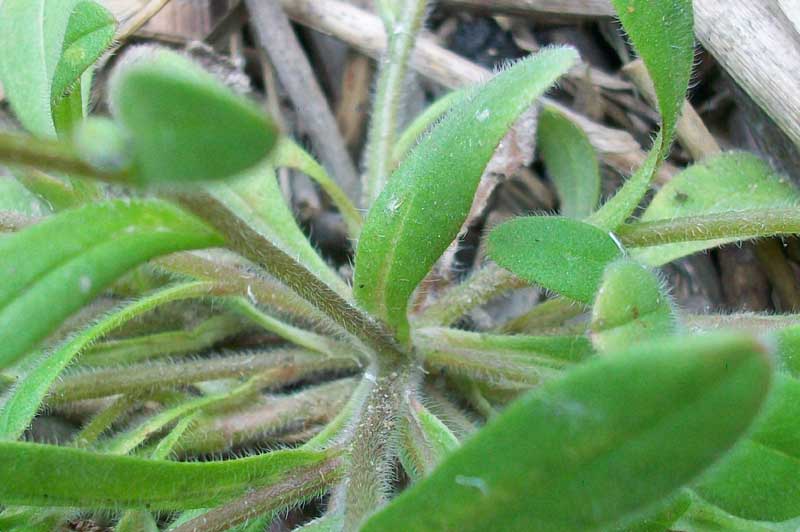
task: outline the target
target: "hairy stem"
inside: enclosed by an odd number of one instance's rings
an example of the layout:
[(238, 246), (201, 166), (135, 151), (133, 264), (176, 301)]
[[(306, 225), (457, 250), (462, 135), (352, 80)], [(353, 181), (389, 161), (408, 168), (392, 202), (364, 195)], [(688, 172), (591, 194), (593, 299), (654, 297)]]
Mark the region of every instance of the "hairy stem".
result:
[(347, 476), (335, 495), (332, 503), (334, 510), (342, 513), (344, 518), (344, 530), (357, 530), (366, 518), (388, 501), (391, 488), (391, 478), (395, 460), (397, 456), (399, 420), (406, 402), (406, 395), (413, 386), (416, 377), (407, 366), (386, 364), (368, 369), (366, 378), (373, 381), (373, 385), (363, 404), (351, 437), (348, 454), (350, 460)]
[(289, 507), (319, 496), (344, 476), (344, 462), (340, 456), (334, 456), (314, 466), (293, 471), (286, 479), (273, 485), (251, 491), (241, 497), (203, 514), (175, 528), (172, 532), (224, 532), (240, 524), (264, 514)]
[(414, 321), (416, 326), (450, 325), (475, 308), (508, 291), (526, 286), (526, 282), (492, 262), (475, 271), (463, 282), (453, 287), (422, 312)]
[(407, 358), (385, 327), (345, 300), (326, 284), (315, 276), (295, 260), (241, 220), (216, 199), (208, 195), (190, 195), (186, 194), (179, 197), (182, 204), (216, 228), (224, 235), (229, 246), (247, 258), (261, 265), (266, 271), (285, 284), (382, 357), (392, 360), (402, 360)]
[(370, 126), (368, 148), (366, 158), (366, 179), (363, 205), (370, 205), (381, 192), (392, 170), (393, 151), (397, 130), (399, 110), (401, 106), (401, 98), (408, 69), (408, 62), (424, 18), (427, 0), (398, 0), (402, 2), (394, 17), (391, 27), (386, 28), (390, 32), (387, 50), (381, 61), (381, 66), (376, 88), (376, 93), (373, 107), (374, 113)]
[(26, 166), (45, 170), (96, 178), (108, 181), (124, 182), (128, 176), (124, 173), (111, 173), (100, 170), (81, 159), (67, 144), (58, 141), (42, 139), (26, 135), (4, 132), (0, 132), (0, 161), (13, 165)]
[(787, 209), (758, 209), (739, 211), (734, 211), (704, 215), (626, 224), (618, 229), (617, 234), (624, 245), (635, 247), (642, 247), (681, 242), (732, 238), (742, 240), (771, 236), (800, 234), (800, 216), (796, 207)]
[(200, 360), (191, 362), (147, 364), (128, 367), (123, 370), (116, 368), (82, 372), (67, 376), (52, 388), (51, 404), (62, 404), (67, 402), (138, 391), (150, 391), (205, 381), (261, 374), (262, 387), (289, 384), (314, 374), (333, 372), (352, 372), (359, 368), (354, 358), (342, 357), (321, 357), (303, 350), (290, 349), (269, 352)]

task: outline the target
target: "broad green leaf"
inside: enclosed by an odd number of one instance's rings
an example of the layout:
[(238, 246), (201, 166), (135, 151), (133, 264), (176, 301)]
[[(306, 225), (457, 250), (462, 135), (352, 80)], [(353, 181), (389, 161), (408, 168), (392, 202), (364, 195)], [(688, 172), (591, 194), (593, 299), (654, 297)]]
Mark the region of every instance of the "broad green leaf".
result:
[(731, 452), (720, 465), (702, 478), (697, 487), (698, 493), (705, 499), (728, 513), (750, 520), (773, 521), (783, 521), (800, 516), (800, 403), (800, 381), (791, 377), (782, 376), (776, 381), (773, 393), (751, 435)]
[[(641, 217), (641, 221), (652, 221), (691, 216), (761, 208), (786, 208), (800, 205), (800, 191), (783, 176), (777, 174), (763, 161), (754, 155), (743, 152), (729, 152), (707, 159), (681, 172), (661, 188)], [(740, 239), (721, 239), (717, 240), (669, 244), (631, 250), (632, 256), (648, 265), (657, 266), (687, 255)]]
[(177, 53), (151, 48), (137, 49), (138, 56), (120, 65), (111, 82), (110, 96), (114, 114), (132, 135), (136, 179), (142, 183), (202, 181), (235, 176), (254, 166), (265, 158), (277, 140), (277, 127), (255, 104), (235, 94), (210, 74)]
[(608, 264), (622, 256), (622, 250), (610, 235), (597, 227), (573, 219), (551, 216), (519, 217), (503, 224), (491, 232), (489, 239), (489, 254), (493, 260), (516, 275), (574, 300), (589, 303), (593, 300), (600, 284), (603, 272)]
[(349, 287), (327, 264), (313, 247), (298, 225), (278, 185), (275, 170), (270, 164), (260, 164), (251, 171), (229, 182), (211, 185), (206, 188), (212, 196), (223, 204), (240, 219), (279, 248), (293, 257), (315, 275), (340, 294), (345, 295), (350, 293)]
[(692, 0), (611, 0), (625, 30), (648, 70), (653, 82), (661, 118), (661, 129), (646, 160), (614, 197), (591, 217), (591, 221), (609, 230), (614, 230), (632, 214), (647, 192), (650, 184), (662, 160), (666, 156), (671, 145), (676, 125), (688, 86), (694, 58), (694, 41)]
[(4, 442), (0, 444), (0, 502), (7, 505), (17, 504), (29, 506), (103, 508), (148, 508), (152, 510), (189, 509), (218, 505), (256, 489), (285, 480), (296, 471), (318, 464), (333, 455), (329, 453), (296, 450), (276, 451), (236, 460), (203, 462), (177, 462), (93, 453), (73, 448), (28, 443)]
[(458, 105), (417, 145), (394, 173), (370, 210), (357, 248), (354, 287), (355, 298), (365, 309), (397, 330), (398, 337), (404, 342), (408, 335), (407, 304), (413, 291), (456, 236), (470, 209), (479, 180), (497, 146), (519, 115), (531, 106), (533, 102), (576, 62), (578, 54), (571, 48), (550, 48), (517, 63), (491, 80)]
[(597, 207), (600, 197), (600, 175), (599, 166), (594, 149), (582, 129), (560, 112), (550, 108), (545, 108), (540, 112), (537, 136), (538, 146), (549, 176), (557, 190), (560, 202), (560, 211), (563, 216), (579, 219), (589, 216)]
[(6, 367), (31, 350), (63, 321), (127, 271), (151, 258), (176, 251), (217, 246), (222, 243), (221, 238), (203, 223), (169, 203), (156, 200), (113, 200), (63, 212), (38, 224), (0, 240), (0, 364), (0, 368)]
[(783, 369), (795, 377), (800, 377), (800, 325), (795, 325), (784, 328), (775, 334), (778, 346), (779, 359)]
[(628, 259), (624, 259), (609, 265), (606, 269), (592, 310), (591, 329), (592, 343), (601, 351), (616, 351), (630, 347), (654, 337), (669, 335), (676, 331), (677, 319), (670, 297), (666, 291), (664, 282), (656, 274), (637, 262)]
[(469, 90), (464, 89), (449, 92), (435, 101), (431, 104), (411, 122), (399, 136), (393, 149), (393, 168), (396, 168), (414, 146), (433, 125), (453, 107), (465, 100), (469, 94)]
[(211, 286), (209, 283), (194, 282), (168, 287), (122, 307), (110, 313), (93, 325), (77, 334), (47, 355), (40, 357), (7, 396), (0, 400), (0, 440), (17, 440), (30, 425), (52, 385), (73, 360), (87, 346), (110, 331), (135, 318), (163, 304), (177, 300), (207, 295)]
[(433, 472), (445, 457), (459, 447), (459, 441), (446, 425), (418, 401), (412, 397), (408, 403), (408, 412), (402, 421), (402, 431), (399, 456), (404, 469), (413, 481), (417, 481)]
[(666, 340), (612, 356), (599, 357), (516, 401), (454, 453), (430, 476), (403, 493), (366, 523), (363, 532), (421, 530), (585, 531), (608, 530), (632, 524), (659, 511), (658, 505), (724, 455), (750, 426), (769, 390), (772, 367), (764, 347), (747, 335), (715, 336)]
[(70, 16), (64, 37), (61, 55), (54, 71), (50, 95), (52, 113), (57, 131), (68, 130), (83, 118), (82, 78), (112, 43), (116, 30), (116, 21), (111, 13), (102, 6), (92, 1), (82, 1), (76, 5)]
[[(53, 78), (62, 53), (62, 45), (71, 13), (80, 0), (4, 0), (0, 6), (0, 81), (7, 97), (17, 117), (26, 129), (38, 136), (55, 136), (55, 128), (51, 113), (51, 90)], [(85, 101), (89, 93), (90, 83), (81, 83)]]

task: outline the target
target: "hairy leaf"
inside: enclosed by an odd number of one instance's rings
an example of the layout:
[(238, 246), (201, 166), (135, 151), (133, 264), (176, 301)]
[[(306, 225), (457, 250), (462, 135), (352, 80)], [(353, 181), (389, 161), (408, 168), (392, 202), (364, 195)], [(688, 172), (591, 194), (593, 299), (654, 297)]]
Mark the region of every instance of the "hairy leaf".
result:
[(433, 474), (405, 492), (367, 522), (364, 531), (437, 530), (571, 531), (606, 530), (632, 523), (658, 509), (657, 505), (721, 457), (743, 434), (759, 410), (769, 389), (772, 367), (763, 347), (748, 336), (710, 336), (678, 339), (645, 346), (615, 356), (599, 357), (516, 401), (452, 455)]
[[(6, 95), (17, 117), (26, 129), (38, 136), (55, 136), (55, 129), (50, 107), (52, 81), (62, 53), (62, 45), (71, 13), (80, 0), (4, 0), (0, 5), (0, 78)], [(85, 96), (89, 93), (89, 83), (82, 83), (82, 90)]]
[(579, 219), (587, 217), (596, 209), (600, 196), (600, 172), (594, 149), (582, 129), (560, 112), (550, 108), (544, 108), (539, 114), (538, 134), (538, 146), (547, 169), (548, 175), (558, 191), (560, 203), (560, 211), (563, 216)]
[[(675, 218), (760, 208), (778, 208), (795, 207), (800, 204), (800, 192), (785, 177), (775, 173), (765, 162), (752, 154), (741, 152), (730, 152), (710, 158), (685, 170), (676, 176), (657, 193), (641, 218), (645, 222)], [(668, 244), (632, 250), (632, 256), (645, 263), (654, 266), (660, 265), (693, 253), (740, 239), (732, 238), (707, 241)]]
[(594, 303), (591, 322), (592, 342), (599, 349), (605, 351), (616, 351), (627, 348), (654, 337), (672, 334), (676, 330), (677, 320), (670, 297), (666, 292), (664, 284), (656, 273), (628, 258), (608, 265), (603, 275), (603, 280)]
[(592, 302), (600, 284), (604, 269), (611, 262), (622, 256), (622, 251), (610, 235), (597, 227), (570, 218), (543, 216), (517, 218), (503, 224), (491, 232), (489, 239), (489, 254), (493, 260), (516, 275), (572, 299), (586, 303)]
[(210, 284), (197, 282), (167, 287), (117, 310), (67, 341), (47, 355), (40, 358), (6, 397), (0, 400), (0, 440), (8, 439), (17, 440), (29, 426), (54, 382), (58, 379), (64, 370), (85, 347), (110, 331), (136, 317), (165, 303), (181, 299), (205, 295), (209, 290)]
[(236, 95), (210, 74), (184, 57), (165, 50), (141, 48), (136, 51), (137, 55), (120, 65), (111, 83), (110, 96), (115, 115), (129, 131), (133, 139), (134, 159), (137, 171), (136, 178), (143, 183), (202, 181), (234, 176), (254, 166), (266, 157), (277, 140), (277, 127), (256, 105)]
[(93, 508), (111, 508), (188, 509), (213, 506), (233, 499), (255, 489), (279, 482), (291, 476), (295, 470), (315, 465), (330, 457), (331, 453), (295, 450), (277, 451), (236, 460), (205, 462), (174, 462), (94, 453), (72, 448), (28, 443), (4, 442), (0, 444), (0, 503), (35, 506), (61, 506)]
[(216, 246), (223, 242), (220, 237), (197, 219), (172, 205), (158, 200), (113, 200), (63, 212), (38, 224), (0, 240), (0, 358), (0, 368), (6, 367), (33, 348), (66, 318), (79, 309), (112, 282), (135, 266), (153, 257), (176, 251)]
[(81, 79), (112, 43), (116, 30), (116, 21), (111, 13), (102, 6), (92, 1), (82, 1), (76, 5), (69, 19), (63, 42), (61, 55), (54, 72), (50, 94), (51, 108), (57, 131), (63, 127), (68, 128), (83, 118), (82, 91)]
[(727, 512), (746, 519), (769, 521), (783, 521), (800, 516), (800, 485), (797, 480), (800, 475), (800, 380), (784, 376), (777, 380), (774, 391), (752, 433), (746, 440), (736, 447), (723, 462), (700, 481), (697, 490), (702, 497)]
[(577, 60), (577, 52), (568, 48), (550, 48), (518, 63), (497, 76), (458, 105), (422, 140), (397, 169), (372, 207), (361, 235), (357, 251), (354, 290), (357, 301), (367, 310), (396, 329), (399, 337), (404, 341), (408, 335), (407, 306), (410, 295), (456, 236), (469, 211), (481, 175), (497, 146), (516, 119)]
[(692, 0), (611, 0), (625, 30), (644, 63), (653, 81), (661, 119), (661, 129), (646, 160), (616, 195), (591, 217), (591, 221), (609, 230), (614, 230), (632, 214), (645, 195), (661, 161), (666, 155), (672, 141), (679, 114), (689, 82), (694, 56), (694, 41)]

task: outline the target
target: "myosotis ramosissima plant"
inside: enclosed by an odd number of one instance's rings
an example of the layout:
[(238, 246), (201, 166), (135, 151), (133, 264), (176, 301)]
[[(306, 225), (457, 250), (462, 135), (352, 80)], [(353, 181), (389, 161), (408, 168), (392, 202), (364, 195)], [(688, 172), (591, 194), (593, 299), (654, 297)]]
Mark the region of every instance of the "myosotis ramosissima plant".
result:
[[(17, 118), (30, 134), (0, 132), (0, 159), (14, 169), (0, 204), (7, 233), (0, 240), (0, 492), (1, 530), (51, 530), (81, 511), (113, 511), (119, 530), (262, 530), (279, 513), (329, 492), (325, 513), (304, 530), (707, 530), (788, 530), (800, 512), (800, 494), (795, 487), (800, 431), (794, 317), (691, 317), (679, 313), (654, 267), (726, 242), (800, 232), (797, 190), (752, 155), (726, 152), (687, 169), (656, 193), (637, 221), (630, 222), (671, 142), (690, 76), (693, 53), (691, 1), (613, 0), (621, 22), (653, 78), (662, 122), (648, 158), (612, 198), (600, 205), (599, 166), (582, 130), (554, 108), (541, 110), (538, 136), (541, 155), (561, 198), (562, 215), (515, 218), (489, 234), (490, 263), (426, 308), (411, 304), (415, 292), (461, 229), (487, 163), (513, 123), (579, 59), (571, 48), (549, 48), (511, 65), (483, 85), (444, 97), (404, 132), (397, 132), (403, 78), (426, 8), (424, 0), (377, 3), (390, 41), (378, 77), (364, 182), (365, 220), (324, 169), (249, 102), (181, 55), (155, 48), (139, 49), (116, 67), (109, 90), (112, 118), (85, 117), (93, 65), (113, 41), (115, 21), (98, 3), (76, 0), (6, 0), (0, 7), (0, 78)], [(275, 181), (277, 167), (292, 167), (314, 178), (338, 208), (357, 245), (352, 289), (316, 252), (300, 230)], [(492, 297), (527, 280), (559, 295), (499, 330), (474, 332), (450, 327), (455, 320)], [(69, 407), (93, 413), (72, 441), (56, 446), (21, 441), (39, 411)], [(248, 327), (257, 326), (285, 340), (291, 347), (187, 359)], [(223, 452), (265, 438), (303, 444), (242, 458), (188, 462), (174, 459)], [(490, 420), (480, 429), (429, 381), (444, 375)], [(328, 375), (339, 379), (283, 394), (269, 393), (297, 382), (319, 382)], [(392, 500), (398, 462), (412, 484)], [(191, 328), (175, 317), (175, 307), (195, 313)], [(160, 404), (159, 412), (130, 418), (146, 402)], [(166, 317), (154, 327), (146, 318), (155, 311)], [(517, 398), (499, 413), (494, 407), (509, 396)], [(703, 330), (740, 326), (744, 332)]]

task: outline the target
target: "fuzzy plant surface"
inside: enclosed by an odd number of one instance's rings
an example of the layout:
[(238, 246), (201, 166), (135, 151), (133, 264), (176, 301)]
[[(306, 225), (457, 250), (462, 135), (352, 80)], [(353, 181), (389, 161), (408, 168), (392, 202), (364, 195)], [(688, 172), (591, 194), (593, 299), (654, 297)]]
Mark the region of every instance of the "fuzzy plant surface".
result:
[[(305, 507), (304, 531), (791, 531), (800, 523), (800, 316), (691, 316), (677, 308), (657, 267), (691, 254), (730, 242), (800, 233), (800, 191), (752, 154), (723, 152), (687, 168), (651, 196), (651, 183), (672, 142), (691, 75), (694, 43), (692, 0), (612, 0), (620, 22), (653, 81), (661, 122), (649, 155), (614, 194), (602, 203), (598, 161), (584, 131), (565, 114), (549, 105), (540, 111), (537, 136), (541, 157), (560, 197), (561, 213), (511, 219), (487, 235), (490, 263), (461, 282), (443, 288), (433, 302), (420, 295), (470, 213), (483, 174), (510, 129), (580, 58), (571, 47), (550, 47), (507, 66), (483, 84), (447, 95), (400, 132), (402, 93), (412, 50), (428, 9), (425, 0), (376, 2), (389, 37), (378, 77), (366, 156), (361, 211), (321, 165), (256, 105), (182, 54), (157, 47), (133, 48), (115, 67), (108, 84), (109, 116), (87, 116), (95, 65), (113, 43), (118, 26), (109, 12), (92, 0), (4, 0), (0, 5), (0, 82), (23, 131), (0, 131), (0, 161), (14, 174), (0, 204), (0, 531), (59, 531), (80, 519), (96, 519), (119, 531), (261, 532), (292, 509)], [(276, 179), (279, 168), (291, 168), (313, 178), (339, 211), (356, 246), (352, 284), (322, 258), (298, 225)], [(494, 297), (527, 283), (548, 290), (554, 297), (511, 322), (488, 330), (464, 330), (452, 324)], [(78, 426), (65, 440), (44, 442), (36, 428), (47, 416), (68, 419)], [(268, 339), (256, 344), (236, 343), (245, 331)]]

